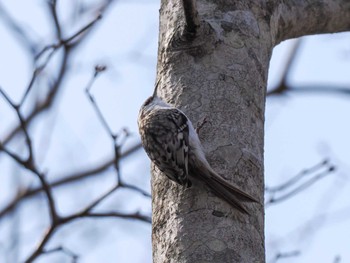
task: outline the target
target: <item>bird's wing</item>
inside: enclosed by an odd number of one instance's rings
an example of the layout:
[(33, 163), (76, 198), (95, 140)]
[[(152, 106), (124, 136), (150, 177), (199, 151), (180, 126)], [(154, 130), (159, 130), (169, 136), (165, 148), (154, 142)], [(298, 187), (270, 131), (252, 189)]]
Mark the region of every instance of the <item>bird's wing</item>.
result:
[(180, 111), (176, 109), (167, 109), (168, 113), (167, 114), (168, 120), (170, 124), (170, 131), (168, 134), (167, 142), (165, 150), (169, 165), (172, 167), (174, 167), (177, 173), (177, 182), (183, 185), (187, 184), (188, 180), (188, 162), (189, 140), (189, 133), (188, 120), (186, 116)]
[(259, 201), (258, 200), (247, 193), (241, 190), (237, 187), (233, 185), (218, 174), (214, 171), (215, 170), (210, 169), (210, 178), (214, 181), (219, 185), (220, 185), (231, 192), (232, 193), (239, 199), (243, 201), (246, 201), (259, 203)]
[[(148, 136), (144, 136), (144, 146), (151, 159), (161, 171), (167, 175), (172, 180), (181, 185), (191, 186), (188, 177), (188, 162), (189, 140), (189, 130), (187, 117), (180, 111), (174, 108), (172, 109), (167, 108), (165, 109), (160, 109), (150, 118), (157, 118), (157, 121), (150, 121), (150, 126), (143, 128), (147, 130)], [(155, 148), (158, 150), (153, 150), (147, 148)], [(152, 123), (157, 123), (157, 125), (152, 126)]]

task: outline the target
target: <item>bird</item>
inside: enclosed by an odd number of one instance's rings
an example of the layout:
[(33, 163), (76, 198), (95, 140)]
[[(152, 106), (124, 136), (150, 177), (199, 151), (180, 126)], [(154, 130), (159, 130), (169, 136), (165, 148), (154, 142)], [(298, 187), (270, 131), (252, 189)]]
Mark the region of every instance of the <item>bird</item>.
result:
[(208, 186), (214, 194), (223, 199), (236, 209), (245, 214), (249, 214), (246, 208), (242, 205), (242, 201), (253, 202), (259, 203), (255, 198), (233, 185), (212, 169), (205, 156), (203, 148), (197, 133), (192, 123), (183, 111), (167, 103), (156, 95), (157, 84), (153, 95), (146, 100), (142, 105), (140, 109), (137, 121), (142, 144), (148, 156), (158, 169), (174, 182), (187, 188), (191, 188), (193, 180), (199, 180)]

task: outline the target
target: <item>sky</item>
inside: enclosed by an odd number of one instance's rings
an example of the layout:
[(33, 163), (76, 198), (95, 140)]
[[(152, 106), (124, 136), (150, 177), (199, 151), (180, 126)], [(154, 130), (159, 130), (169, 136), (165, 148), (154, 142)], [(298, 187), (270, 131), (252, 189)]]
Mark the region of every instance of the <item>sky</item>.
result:
[[(281, 203), (266, 208), (266, 238), (267, 262), (272, 262), (277, 253), (299, 251), (301, 255), (284, 259), (283, 262), (333, 262), (337, 255), (341, 256), (342, 262), (350, 261), (349, 239), (350, 231), (349, 140), (350, 126), (347, 120), (350, 109), (349, 96), (337, 93), (307, 92), (294, 91), (280, 97), (268, 97), (266, 105), (265, 172), (266, 187), (279, 185), (303, 170), (312, 167), (327, 158), (336, 168), (335, 172), (318, 181), (306, 190)], [(92, 75), (95, 64), (107, 65), (108, 70), (97, 78), (92, 88), (92, 93), (112, 130), (116, 132), (127, 126), (132, 135), (125, 148), (139, 140), (136, 122), (138, 110), (143, 101), (152, 93), (156, 69), (159, 1), (124, 1), (116, 2), (97, 24), (88, 40), (71, 62), (71, 73), (65, 84), (55, 111), (47, 115), (44, 122), (35, 124), (31, 130), (40, 167), (49, 171), (48, 178), (53, 179), (60, 174), (94, 164), (113, 153), (111, 141), (96, 116), (84, 90)], [(79, 262), (126, 262), (130, 263), (151, 262), (151, 226), (144, 223), (103, 218), (102, 222), (94, 220), (82, 220), (60, 230), (49, 246), (63, 244), (81, 255)], [(350, 50), (349, 45), (350, 33), (304, 37), (287, 80), (289, 84), (297, 89), (305, 86), (320, 87), (350, 87)], [(24, 49), (8, 30), (7, 26), (0, 20), (0, 37), (2, 45), (0, 52), (0, 86), (16, 101), (21, 97), (32, 73), (31, 62)], [(15, 236), (10, 226), (19, 224), (16, 235), (20, 236), (18, 258), (23, 259), (33, 248), (47, 224), (44, 201), (37, 200), (34, 204), (23, 205), (15, 220), (0, 220), (0, 262), (8, 260), (1, 252), (7, 249), (6, 242), (8, 235)], [(37, 0), (27, 1), (14, 0), (1, 2), (33, 38), (49, 45), (54, 37), (46, 14), (44, 1)], [(77, 210), (110, 187), (114, 180), (113, 171), (109, 170), (99, 178), (67, 189), (55, 191), (60, 213), (68, 214)], [(13, 185), (19, 184), (23, 187), (36, 184), (34, 177), (18, 168), (7, 158), (1, 155), (0, 160), (2, 183), (0, 187), (0, 208), (13, 196)], [(137, 185), (150, 192), (149, 161), (142, 150), (131, 158), (127, 158), (121, 165), (122, 175), (126, 181)], [(139, 210), (150, 214), (150, 201), (139, 195), (121, 191), (109, 198), (99, 208), (117, 207), (125, 212)], [(283, 42), (275, 48), (270, 66), (269, 90), (278, 84), (287, 56), (296, 40)], [(91, 20), (91, 13), (74, 22), (74, 13), (69, 0), (60, 0), (59, 5), (59, 14), (67, 36)], [(0, 98), (0, 138), (6, 134), (16, 119), (15, 115)], [(70, 262), (65, 255), (54, 255), (42, 258), (37, 262)], [(15, 150), (24, 153), (18, 141), (10, 146)], [(35, 210), (41, 211), (43, 217), (39, 221), (33, 214)], [(44, 83), (37, 85), (37, 92), (43, 92)], [(48, 74), (57, 64), (53, 63), (47, 70)]]

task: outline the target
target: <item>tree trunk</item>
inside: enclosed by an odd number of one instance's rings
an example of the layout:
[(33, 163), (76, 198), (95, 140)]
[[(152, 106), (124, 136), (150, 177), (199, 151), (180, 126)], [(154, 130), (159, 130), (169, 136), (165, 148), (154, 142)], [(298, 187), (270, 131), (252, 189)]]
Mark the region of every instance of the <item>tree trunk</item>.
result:
[[(214, 1), (202, 0), (197, 2), (200, 25), (195, 34), (186, 34), (186, 22), (182, 0), (162, 0), (160, 12), (160, 32), (158, 62), (159, 95), (166, 101), (182, 109), (192, 121), (194, 125), (205, 118), (207, 122), (200, 131), (199, 135), (207, 155), (208, 161), (214, 169), (232, 183), (260, 200), (260, 204), (245, 204), (250, 215), (242, 214), (205, 188), (193, 187), (186, 189), (173, 183), (157, 170), (153, 169), (152, 185), (153, 199), (153, 259), (155, 263), (168, 262), (265, 262), (264, 239), (264, 213), (263, 196), (264, 192), (263, 169), (264, 116), (266, 87), (269, 62), (274, 45), (287, 38), (311, 33), (343, 31), (349, 28), (350, 5), (346, 1), (317, 1), (288, 1), (288, 6), (282, 1)], [(320, 14), (318, 20), (330, 17), (327, 23), (318, 23), (315, 14)], [(299, 20), (298, 16), (306, 19), (309, 23)], [(337, 12), (342, 14), (344, 18), (338, 18)]]

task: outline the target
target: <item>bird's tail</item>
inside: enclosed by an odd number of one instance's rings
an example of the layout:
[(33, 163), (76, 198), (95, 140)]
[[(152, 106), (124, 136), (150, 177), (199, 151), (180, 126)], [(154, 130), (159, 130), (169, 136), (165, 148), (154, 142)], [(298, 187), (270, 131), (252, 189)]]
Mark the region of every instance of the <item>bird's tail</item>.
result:
[(255, 198), (241, 190), (227, 181), (222, 177), (212, 170), (209, 171), (210, 176), (206, 176), (202, 177), (203, 180), (211, 189), (217, 196), (225, 200), (234, 207), (243, 213), (248, 214), (248, 212), (242, 204), (243, 201), (250, 202), (254, 202), (259, 203)]

